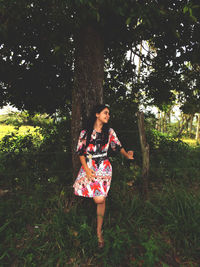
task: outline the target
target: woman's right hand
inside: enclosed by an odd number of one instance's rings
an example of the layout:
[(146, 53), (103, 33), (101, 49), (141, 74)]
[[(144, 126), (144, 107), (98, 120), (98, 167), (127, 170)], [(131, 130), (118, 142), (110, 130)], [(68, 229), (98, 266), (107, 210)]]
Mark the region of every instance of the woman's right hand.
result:
[(86, 172), (87, 179), (91, 181), (92, 179), (92, 178), (96, 177), (95, 171), (89, 168), (88, 169), (87, 167)]

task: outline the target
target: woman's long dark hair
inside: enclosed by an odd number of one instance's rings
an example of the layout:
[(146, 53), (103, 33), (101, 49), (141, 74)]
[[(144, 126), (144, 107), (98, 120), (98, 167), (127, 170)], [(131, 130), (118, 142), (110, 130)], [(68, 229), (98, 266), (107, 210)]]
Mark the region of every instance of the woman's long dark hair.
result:
[[(97, 118), (96, 115), (96, 113), (100, 113), (103, 109), (108, 108), (108, 109), (110, 108), (106, 105), (104, 104), (100, 104), (95, 106), (94, 107), (91, 112), (89, 118), (88, 116), (87, 122), (84, 128), (86, 131), (87, 138), (86, 139), (86, 148), (89, 144), (91, 139), (91, 135), (93, 131), (94, 127), (94, 124)], [(102, 145), (105, 145), (108, 141), (109, 131), (109, 127), (108, 123), (104, 123), (102, 129)]]

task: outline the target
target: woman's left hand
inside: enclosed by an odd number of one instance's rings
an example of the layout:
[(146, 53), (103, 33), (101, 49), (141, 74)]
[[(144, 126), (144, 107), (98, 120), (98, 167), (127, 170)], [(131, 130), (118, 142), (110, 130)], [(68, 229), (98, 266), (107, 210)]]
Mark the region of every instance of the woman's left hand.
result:
[(128, 151), (127, 154), (127, 158), (130, 159), (135, 159), (133, 157), (133, 153), (135, 152), (132, 151)]

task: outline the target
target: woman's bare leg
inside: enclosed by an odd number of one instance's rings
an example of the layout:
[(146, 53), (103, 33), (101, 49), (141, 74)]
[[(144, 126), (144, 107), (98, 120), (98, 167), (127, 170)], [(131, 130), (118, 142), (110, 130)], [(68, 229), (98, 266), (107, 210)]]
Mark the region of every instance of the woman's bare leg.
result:
[(98, 197), (94, 197), (94, 200), (97, 205), (97, 236), (100, 242), (104, 241), (103, 240), (102, 233), (102, 228), (104, 216), (105, 210), (105, 197), (100, 196)]

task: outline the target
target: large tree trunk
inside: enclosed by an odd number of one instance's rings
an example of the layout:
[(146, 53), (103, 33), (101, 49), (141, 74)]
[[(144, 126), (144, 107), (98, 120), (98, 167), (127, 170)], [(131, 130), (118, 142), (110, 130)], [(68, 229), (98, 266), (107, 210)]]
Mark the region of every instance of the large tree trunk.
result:
[(73, 176), (76, 177), (80, 164), (79, 159), (75, 152), (79, 135), (83, 125), (92, 108), (96, 104), (103, 102), (103, 89), (104, 67), (104, 51), (103, 40), (97, 28), (90, 25), (85, 25), (78, 33), (75, 37), (75, 49), (74, 82), (74, 86), (72, 94), (72, 121), (71, 125), (72, 147), (72, 158)]
[(138, 126), (139, 130), (140, 140), (142, 155), (143, 162), (142, 167), (142, 195), (145, 200), (148, 199), (148, 192), (149, 174), (149, 145), (146, 140), (146, 136), (144, 124), (144, 116), (143, 112), (139, 112), (137, 113), (138, 121)]

